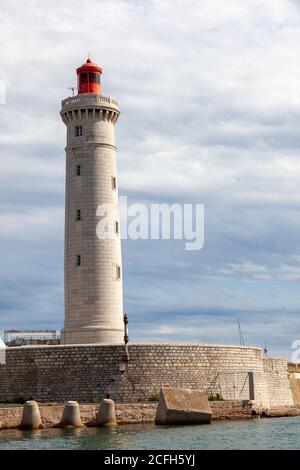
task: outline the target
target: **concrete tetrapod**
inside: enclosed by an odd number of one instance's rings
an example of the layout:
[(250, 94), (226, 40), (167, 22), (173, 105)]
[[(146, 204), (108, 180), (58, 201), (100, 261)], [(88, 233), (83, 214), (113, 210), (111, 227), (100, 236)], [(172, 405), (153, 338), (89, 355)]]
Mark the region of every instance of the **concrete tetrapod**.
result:
[(115, 409), (115, 405), (113, 400), (108, 398), (106, 398), (102, 400), (98, 413), (96, 417), (96, 426), (110, 426), (117, 425)]
[(42, 423), (39, 409), (38, 405), (36, 401), (30, 400), (31, 401), (26, 401), (23, 407), (22, 417), (21, 424), (19, 427), (22, 429), (38, 429), (42, 427)]
[(80, 413), (79, 405), (78, 402), (74, 401), (68, 401), (65, 405), (63, 412), (63, 414), (60, 422), (58, 426), (64, 428), (69, 427), (74, 428), (83, 427), (84, 425), (81, 420)]

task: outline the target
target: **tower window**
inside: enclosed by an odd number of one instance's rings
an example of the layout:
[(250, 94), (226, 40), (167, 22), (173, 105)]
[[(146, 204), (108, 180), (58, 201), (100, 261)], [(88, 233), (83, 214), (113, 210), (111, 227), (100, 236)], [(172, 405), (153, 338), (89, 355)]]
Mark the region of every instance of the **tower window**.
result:
[(121, 267), (117, 265), (116, 268), (116, 279), (119, 280), (121, 279)]
[(82, 126), (75, 126), (75, 136), (78, 137), (82, 136)]
[(79, 208), (76, 212), (76, 219), (77, 221), (81, 220), (81, 211)]
[(117, 221), (115, 221), (115, 233), (118, 234), (119, 234), (119, 222)]
[(113, 176), (112, 179), (112, 189), (115, 190), (116, 190), (116, 177)]
[(76, 259), (77, 263), (77, 266), (80, 266), (81, 264), (81, 256), (79, 255), (77, 255), (77, 261)]
[(81, 166), (79, 165), (77, 165), (76, 170), (76, 175), (79, 176), (81, 175)]

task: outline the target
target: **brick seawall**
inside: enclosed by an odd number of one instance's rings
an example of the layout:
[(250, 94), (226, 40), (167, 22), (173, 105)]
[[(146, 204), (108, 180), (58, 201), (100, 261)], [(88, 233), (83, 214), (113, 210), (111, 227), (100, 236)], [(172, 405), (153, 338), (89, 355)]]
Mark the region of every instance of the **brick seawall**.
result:
[(146, 402), (158, 394), (161, 387), (197, 388), (206, 392), (208, 396), (219, 393), (225, 400), (249, 400), (250, 394), (249, 371), (253, 376), (253, 386), (254, 400), (257, 406), (267, 407), (274, 406), (291, 406), (293, 402), (288, 379), (286, 361), (275, 359), (264, 361), (259, 348), (210, 345), (146, 344), (130, 344), (130, 361), (124, 370), (123, 356), (124, 350), (122, 346), (76, 345), (44, 346), (8, 348), (6, 354), (6, 363), (0, 365), (0, 401), (14, 401), (17, 397), (32, 398), (41, 401), (53, 400), (59, 402), (74, 400), (84, 403), (91, 402), (94, 398), (101, 399), (109, 392), (117, 403)]

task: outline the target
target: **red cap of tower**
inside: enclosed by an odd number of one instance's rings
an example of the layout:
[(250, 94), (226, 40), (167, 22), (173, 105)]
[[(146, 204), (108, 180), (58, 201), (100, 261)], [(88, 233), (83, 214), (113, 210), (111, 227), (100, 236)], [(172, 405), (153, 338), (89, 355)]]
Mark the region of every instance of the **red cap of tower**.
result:
[(76, 70), (77, 74), (78, 86), (78, 94), (88, 93), (92, 93), (101, 94), (101, 80), (100, 80), (102, 72), (102, 68), (101, 68), (94, 64), (90, 58), (88, 58), (85, 64), (84, 64)]

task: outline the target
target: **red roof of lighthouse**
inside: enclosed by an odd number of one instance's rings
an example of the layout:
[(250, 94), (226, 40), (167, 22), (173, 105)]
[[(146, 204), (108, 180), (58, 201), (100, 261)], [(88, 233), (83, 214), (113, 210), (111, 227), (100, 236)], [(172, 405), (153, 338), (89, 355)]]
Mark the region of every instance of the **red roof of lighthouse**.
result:
[(83, 72), (97, 72), (101, 74), (102, 74), (102, 68), (98, 66), (94, 63), (92, 61), (89, 57), (83, 65), (76, 70), (77, 74), (79, 74)]
[(101, 94), (101, 82), (100, 78), (102, 73), (102, 68), (98, 66), (91, 61), (90, 56), (85, 63), (80, 67), (76, 69), (78, 80), (78, 94), (90, 93)]

